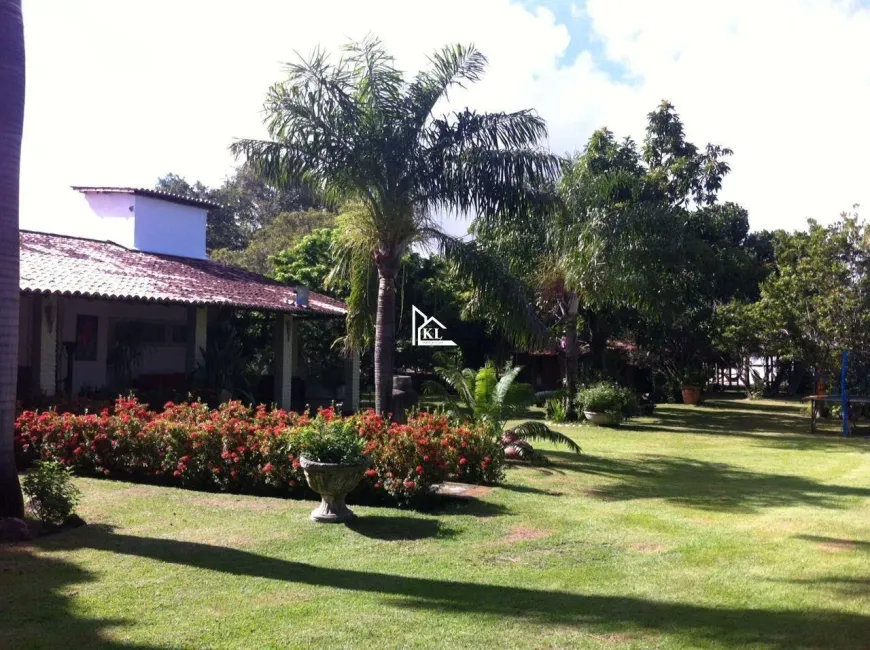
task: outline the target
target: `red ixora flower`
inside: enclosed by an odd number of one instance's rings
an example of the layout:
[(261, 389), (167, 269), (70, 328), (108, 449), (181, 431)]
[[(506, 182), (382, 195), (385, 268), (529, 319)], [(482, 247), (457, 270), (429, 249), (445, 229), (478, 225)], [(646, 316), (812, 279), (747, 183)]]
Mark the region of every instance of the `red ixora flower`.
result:
[(407, 489), (413, 489), (416, 485), (414, 481), (412, 480), (408, 480), (404, 481), (404, 487)]
[(462, 465), (466, 465), (468, 461), (467, 460), (465, 457), (461, 457), (459, 460), (459, 464)]
[(376, 477), (378, 473), (376, 469), (370, 469), (365, 472), (365, 475), (371, 478), (372, 478)]
[(271, 462), (267, 462), (263, 467), (261, 471), (266, 474), (270, 473), (275, 470), (274, 466)]
[(416, 472), (418, 475), (422, 475), (424, 472), (425, 471), (422, 465), (418, 465), (416, 468)]

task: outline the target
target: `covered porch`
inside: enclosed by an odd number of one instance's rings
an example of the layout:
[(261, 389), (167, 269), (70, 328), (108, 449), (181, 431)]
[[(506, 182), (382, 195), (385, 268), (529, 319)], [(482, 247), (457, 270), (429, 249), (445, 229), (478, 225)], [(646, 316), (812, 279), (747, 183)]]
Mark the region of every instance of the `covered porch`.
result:
[[(339, 372), (344, 382), (328, 388), (312, 380), (306, 360), (300, 353), (301, 323), (311, 323), (309, 335), (346, 314), (344, 304), (301, 287), (286, 287), (260, 275), (208, 261), (133, 251), (116, 244), (47, 234), (22, 232), (21, 306), (19, 320), (18, 398), (26, 401), (44, 396), (107, 395), (133, 389), (145, 394), (186, 396), (190, 390), (207, 383), (213, 399), (235, 398), (277, 404), (280, 408), (298, 410), (339, 400), (345, 413), (359, 409), (359, 357), (357, 353), (344, 358)], [(260, 330), (268, 329), (268, 341), (258, 353), (263, 371), (249, 386), (232, 385), (225, 368), (215, 367), (227, 353), (225, 344), (209, 339), (218, 335), (218, 323), (229, 314), (256, 314)]]

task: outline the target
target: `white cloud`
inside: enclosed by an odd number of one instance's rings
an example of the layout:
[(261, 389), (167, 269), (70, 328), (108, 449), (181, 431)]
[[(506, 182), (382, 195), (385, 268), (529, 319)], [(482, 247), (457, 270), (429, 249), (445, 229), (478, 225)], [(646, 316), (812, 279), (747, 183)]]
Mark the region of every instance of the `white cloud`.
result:
[[(442, 0), (436, 3), (398, 2), (250, 0), (244, 3), (217, 3), (204, 0), (25, 0), (28, 88), (23, 169), (22, 217), (25, 227), (63, 229), (70, 183), (149, 185), (169, 170), (215, 184), (232, 165), (226, 149), (234, 137), (259, 135), (261, 100), (269, 84), (281, 77), (280, 63), (319, 44), (333, 50), (347, 39), (372, 32), (384, 39), (405, 69), (417, 69), (430, 51), (448, 42), (474, 42), (488, 55), (491, 65), (485, 81), (452, 97), (455, 104), (487, 109), (537, 108), (550, 124), (552, 148), (560, 152), (581, 148), (593, 129), (605, 124), (620, 135), (642, 136), (646, 113), (665, 97), (674, 102), (686, 123), (689, 137), (700, 143), (711, 141), (735, 148), (732, 174), (725, 184), (725, 196), (749, 207), (753, 227), (800, 227), (808, 214), (828, 220), (857, 200), (870, 205), (870, 127), (870, 14), (852, 3), (784, 0), (713, 2), (669, 0), (594, 0), (566, 5), (569, 24), (560, 24), (552, 11), (502, 0)], [(562, 58), (584, 20), (609, 57), (623, 66), (631, 83), (612, 79), (607, 63), (584, 51), (568, 62)]]

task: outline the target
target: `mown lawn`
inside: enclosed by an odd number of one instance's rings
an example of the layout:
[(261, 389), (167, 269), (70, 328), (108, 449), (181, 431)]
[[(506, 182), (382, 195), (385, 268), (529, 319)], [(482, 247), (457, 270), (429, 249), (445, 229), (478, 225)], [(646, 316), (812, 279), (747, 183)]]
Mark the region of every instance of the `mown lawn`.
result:
[(306, 518), (314, 503), (200, 493), (96, 480), (76, 480), (86, 496), (79, 511), (91, 525), (25, 546), (0, 548), (0, 648), (329, 648), (518, 647), (541, 648), (870, 648), (870, 440), (807, 435), (808, 423), (792, 403), (716, 400), (700, 408), (663, 406), (654, 417), (620, 430), (569, 428), (585, 450), (581, 458), (554, 451), (550, 467), (509, 469), (507, 482), (476, 503), (446, 505), (427, 513), (358, 506), (359, 521), (349, 527), (316, 525)]

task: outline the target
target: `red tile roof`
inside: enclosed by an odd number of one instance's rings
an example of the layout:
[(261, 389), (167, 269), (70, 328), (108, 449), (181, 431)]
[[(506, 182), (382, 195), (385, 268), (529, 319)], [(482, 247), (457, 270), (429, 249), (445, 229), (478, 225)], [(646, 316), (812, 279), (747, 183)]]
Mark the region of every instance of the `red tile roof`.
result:
[(24, 292), (208, 306), (231, 306), (248, 309), (294, 313), (342, 316), (346, 313), (345, 304), (336, 300), (311, 291), (308, 307), (296, 307), (294, 289), (258, 274), (212, 261), (135, 251), (113, 243), (23, 230), (20, 234), (20, 290)]
[(195, 198), (179, 194), (154, 189), (127, 187), (85, 186), (72, 186), (72, 189), (84, 193), (94, 193), (111, 194), (115, 193), (126, 194), (131, 194), (153, 198), (180, 204), (203, 208), (209, 210), (223, 208), (221, 204), (208, 200)]

